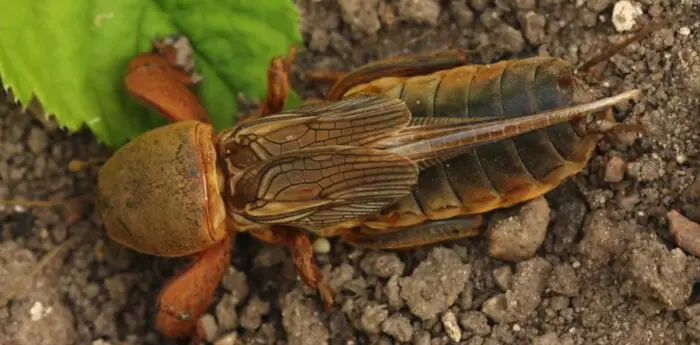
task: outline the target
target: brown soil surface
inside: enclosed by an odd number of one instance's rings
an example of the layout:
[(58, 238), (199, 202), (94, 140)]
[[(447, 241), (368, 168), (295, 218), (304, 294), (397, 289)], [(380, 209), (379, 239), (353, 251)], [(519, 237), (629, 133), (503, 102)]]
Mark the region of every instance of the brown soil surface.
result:
[[(515, 264), (488, 257), (487, 239), (479, 237), (403, 252), (356, 250), (334, 239), (331, 252), (317, 257), (337, 298), (337, 308), (325, 313), (317, 296), (297, 279), (285, 249), (263, 245), (243, 235), (237, 239), (235, 256), (206, 322), (218, 344), (449, 344), (451, 337), (469, 345), (522, 344), (697, 344), (700, 340), (700, 307), (695, 287), (700, 269), (699, 259), (675, 246), (665, 214), (673, 208), (700, 223), (699, 141), (700, 126), (700, 4), (677, 0), (641, 0), (640, 22), (673, 17), (673, 25), (626, 49), (605, 66), (599, 88), (606, 95), (634, 88), (644, 91), (644, 99), (615, 110), (621, 121), (646, 124), (651, 132), (640, 138), (622, 135), (602, 141), (586, 170), (542, 199), (503, 213), (495, 227), (538, 235), (537, 225), (548, 228), (542, 244), (532, 258)], [(0, 235), (0, 301), (20, 283), (16, 297), (0, 310), (0, 345), (124, 344), (168, 344), (177, 342), (161, 338), (152, 327), (153, 303), (159, 288), (180, 262), (138, 254), (110, 242), (94, 213), (67, 226), (68, 214), (59, 208), (0, 208), (2, 231)], [(300, 69), (348, 70), (378, 58), (450, 48), (466, 48), (474, 64), (546, 53), (579, 64), (624, 36), (612, 26), (613, 0), (472, 0), (468, 1), (408, 0), (298, 0), (308, 49), (299, 56)], [(69, 135), (54, 126), (27, 115), (3, 96), (0, 100), (0, 199), (60, 200), (95, 190), (95, 169), (75, 174), (67, 170), (68, 161), (108, 155), (87, 132)], [(29, 285), (21, 280), (32, 276), (32, 268), (52, 249), (87, 231), (95, 236), (51, 260)], [(295, 81), (295, 87), (308, 97), (320, 97), (327, 89)]]

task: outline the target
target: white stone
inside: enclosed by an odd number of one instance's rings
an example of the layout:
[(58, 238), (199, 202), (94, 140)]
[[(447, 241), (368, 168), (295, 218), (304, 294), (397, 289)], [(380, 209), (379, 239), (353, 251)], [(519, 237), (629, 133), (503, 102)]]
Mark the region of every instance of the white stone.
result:
[(634, 26), (636, 22), (637, 17), (642, 14), (641, 8), (635, 5), (631, 2), (626, 0), (622, 0), (617, 2), (614, 6), (612, 16), (612, 22), (615, 28), (618, 32), (622, 32), (631, 30)]

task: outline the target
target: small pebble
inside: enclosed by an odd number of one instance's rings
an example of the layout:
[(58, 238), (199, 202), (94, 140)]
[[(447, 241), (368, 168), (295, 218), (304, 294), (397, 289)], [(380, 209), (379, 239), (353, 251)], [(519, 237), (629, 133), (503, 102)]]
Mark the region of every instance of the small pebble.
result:
[(40, 320), (52, 310), (49, 308), (45, 309), (41, 302), (35, 302), (33, 306), (31, 307), (29, 311), (31, 318), (32, 321), (38, 321)]
[(504, 292), (510, 288), (512, 280), (513, 272), (511, 266), (507, 265), (503, 265), (493, 270), (493, 275), (496, 285)]
[(323, 237), (319, 237), (314, 241), (312, 245), (313, 251), (317, 254), (327, 254), (329, 253), (331, 249), (331, 245), (329, 240), (328, 239)]
[(457, 23), (462, 27), (468, 27), (473, 24), (474, 18), (474, 13), (467, 5), (464, 1), (452, 1), (450, 4), (450, 9)]
[(505, 294), (498, 294), (484, 301), (482, 305), (482, 312), (491, 319), (497, 323), (503, 323), (507, 321), (507, 302)]
[(262, 316), (268, 313), (270, 309), (269, 303), (261, 299), (257, 296), (253, 296), (248, 302), (245, 306), (240, 316), (240, 325), (245, 329), (251, 330), (255, 330), (260, 327)]
[(590, 1), (586, 1), (586, 7), (596, 13), (599, 13), (606, 9), (613, 2), (610, 0), (588, 0)]
[(700, 225), (691, 221), (673, 209), (666, 215), (669, 222), (669, 232), (674, 235), (676, 244), (686, 252), (696, 256), (700, 257)]
[(569, 298), (565, 296), (554, 296), (550, 298), (550, 307), (552, 310), (556, 310), (556, 311), (565, 309), (569, 306), (570, 302)]
[(214, 345), (236, 345), (236, 344), (238, 340), (238, 333), (234, 331), (226, 334), (220, 337), (214, 343)]
[(678, 154), (677, 156), (676, 154), (676, 162), (679, 164), (683, 164), (687, 162), (688, 158), (686, 155), (682, 154)]
[(538, 336), (533, 339), (533, 345), (557, 345), (562, 344), (559, 338), (555, 332), (551, 331), (541, 336)]
[(689, 36), (691, 33), (691, 29), (689, 27), (685, 26), (684, 26), (679, 29), (679, 33), (684, 36)]
[(414, 334), (413, 341), (413, 345), (430, 345), (431, 341), (430, 333), (424, 330), (419, 330)]
[(627, 164), (625, 160), (618, 156), (612, 156), (608, 161), (605, 167), (604, 174), (604, 180), (609, 183), (614, 183), (622, 181), (624, 177)]
[(446, 312), (448, 313), (443, 314), (442, 319), (441, 319), (447, 335), (452, 341), (457, 342), (461, 339), (462, 334), (456, 319), (455, 315), (450, 311)]
[(205, 339), (209, 342), (213, 342), (217, 338), (218, 328), (216, 321), (213, 315), (209, 314), (206, 314), (201, 317), (199, 321), (204, 334)]
[(228, 331), (233, 329), (238, 326), (238, 318), (236, 306), (238, 302), (231, 294), (225, 293), (217, 305), (215, 309), (216, 319), (218, 320), (218, 324), (221, 331)]
[(48, 139), (47, 135), (45, 131), (37, 127), (33, 127), (30, 131), (27, 139), (27, 143), (31, 152), (36, 153), (34, 154), (39, 154), (43, 153), (46, 149), (48, 145)]
[(382, 331), (387, 334), (391, 336), (397, 340), (401, 342), (406, 342), (410, 341), (413, 335), (413, 328), (409, 320), (404, 316), (398, 313), (393, 315), (382, 323)]
[(491, 327), (489, 326), (487, 317), (483, 313), (476, 311), (470, 311), (463, 313), (460, 317), (460, 323), (462, 327), (466, 330), (475, 334), (483, 336), (488, 335), (491, 331)]
[(626, 0), (622, 0), (617, 2), (613, 7), (612, 20), (614, 26), (617, 31), (620, 32), (628, 31), (632, 29), (636, 23), (636, 18), (643, 13), (640, 8), (636, 6), (631, 2)]

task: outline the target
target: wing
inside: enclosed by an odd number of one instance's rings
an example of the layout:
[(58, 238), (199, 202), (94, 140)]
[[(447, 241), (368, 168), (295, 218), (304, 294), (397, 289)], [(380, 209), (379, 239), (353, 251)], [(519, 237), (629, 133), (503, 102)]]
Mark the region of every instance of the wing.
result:
[(410, 111), (403, 101), (383, 95), (360, 95), (339, 101), (333, 101), (303, 106), (278, 114), (268, 116), (252, 121), (243, 123), (229, 131), (222, 133), (220, 143), (221, 157), (236, 168), (241, 169), (274, 156), (306, 148), (336, 145), (347, 146), (362, 146), (390, 136), (408, 124), (411, 119)]
[(375, 213), (410, 194), (418, 179), (419, 170), (412, 161), (400, 155), (367, 147), (327, 146), (323, 147), (298, 150), (276, 156), (243, 171), (230, 188), (232, 192), (228, 199), (229, 211), (242, 216), (257, 224), (271, 224), (297, 226), (308, 228), (321, 228)]
[(640, 95), (640, 90), (632, 90), (613, 96), (582, 104), (559, 108), (554, 110), (516, 118), (491, 118), (481, 121), (472, 121), (429, 119), (414, 123), (389, 138), (381, 140), (372, 146), (402, 155), (412, 160), (422, 168), (429, 166), (438, 161), (452, 157), (467, 152), (477, 146), (510, 138), (561, 123), (567, 122), (607, 108), (621, 102), (636, 98)]

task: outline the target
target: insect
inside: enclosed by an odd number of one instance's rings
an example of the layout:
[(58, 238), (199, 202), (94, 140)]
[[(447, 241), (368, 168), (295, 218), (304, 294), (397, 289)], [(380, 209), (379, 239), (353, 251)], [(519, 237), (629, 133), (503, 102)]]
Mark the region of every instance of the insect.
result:
[[(487, 66), (468, 65), (461, 54), (452, 52), (384, 60), (362, 67), (338, 81), (327, 99), (282, 112), (288, 90), (287, 69), (294, 57), (272, 59), (268, 73), (268, 95), (260, 109), (235, 125), (216, 134), (208, 123), (207, 114), (192, 91), (197, 82), (191, 61), (171, 38), (155, 43), (153, 51), (132, 58), (125, 79), (126, 88), (136, 98), (160, 111), (172, 123), (141, 135), (118, 150), (99, 170), (97, 210), (111, 239), (142, 253), (167, 257), (193, 256), (192, 263), (167, 282), (159, 294), (156, 326), (165, 336), (178, 337), (192, 335), (227, 267), (235, 234), (245, 232), (267, 243), (288, 245), (299, 274), (310, 287), (319, 291), (328, 309), (334, 300), (317, 267), (308, 235), (337, 236), (356, 246), (375, 248), (406, 248), (477, 235), (485, 212), (524, 201), (546, 192), (582, 169), (603, 133), (627, 127), (609, 120), (611, 105), (639, 97), (638, 89), (595, 100), (562, 60), (543, 58), (509, 61)], [(537, 159), (541, 165), (526, 166)]]

